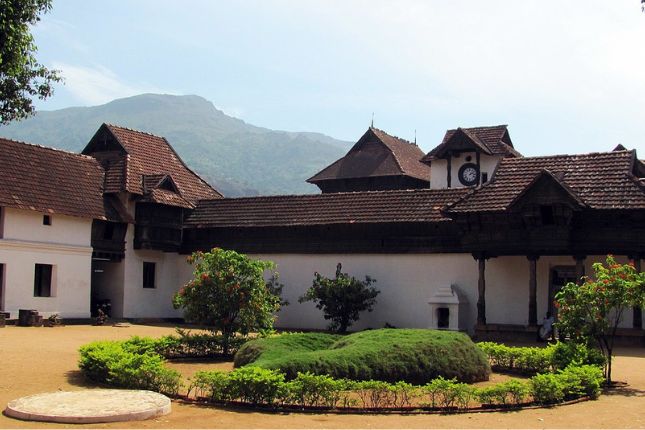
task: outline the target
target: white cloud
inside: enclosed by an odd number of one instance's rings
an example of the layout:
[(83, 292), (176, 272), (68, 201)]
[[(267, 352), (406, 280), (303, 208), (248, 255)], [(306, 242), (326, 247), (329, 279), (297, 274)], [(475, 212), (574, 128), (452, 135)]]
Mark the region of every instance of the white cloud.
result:
[(61, 70), (66, 90), (70, 92), (77, 101), (86, 105), (94, 105), (106, 103), (112, 100), (144, 93), (172, 93), (147, 83), (129, 83), (124, 81), (112, 71), (104, 66), (100, 65), (95, 65), (91, 67), (73, 65), (60, 62), (53, 62), (53, 68)]

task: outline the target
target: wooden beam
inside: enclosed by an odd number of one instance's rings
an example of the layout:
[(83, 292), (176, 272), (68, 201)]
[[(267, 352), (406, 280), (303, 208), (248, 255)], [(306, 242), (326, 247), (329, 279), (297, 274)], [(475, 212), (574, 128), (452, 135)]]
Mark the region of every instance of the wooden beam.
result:
[(478, 260), (479, 273), (478, 286), (477, 318), (477, 325), (486, 325), (486, 314), (485, 291), (486, 286), (485, 281), (485, 258), (481, 256)]
[(538, 256), (531, 255), (527, 257), (529, 264), (529, 294), (528, 317), (528, 324), (531, 326), (537, 326), (537, 264)]

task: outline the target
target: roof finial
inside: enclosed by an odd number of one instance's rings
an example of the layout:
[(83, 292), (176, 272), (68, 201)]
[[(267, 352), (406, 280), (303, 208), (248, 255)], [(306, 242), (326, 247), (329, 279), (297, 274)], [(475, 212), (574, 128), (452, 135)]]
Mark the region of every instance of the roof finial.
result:
[(414, 145), (417, 146), (417, 131), (415, 128), (414, 133)]
[(374, 112), (372, 112), (371, 126), (369, 127), (373, 128), (374, 126)]

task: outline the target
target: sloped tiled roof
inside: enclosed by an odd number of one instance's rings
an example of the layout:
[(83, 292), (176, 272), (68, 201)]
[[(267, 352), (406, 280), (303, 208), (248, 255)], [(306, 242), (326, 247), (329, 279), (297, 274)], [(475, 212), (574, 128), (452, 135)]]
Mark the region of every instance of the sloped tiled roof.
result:
[(185, 221), (185, 225), (203, 227), (256, 227), (372, 223), (438, 222), (449, 221), (439, 212), (443, 207), (467, 193), (468, 189), (446, 189), (440, 190), (419, 189), (415, 190), (372, 191), (310, 195), (273, 196), (244, 198), (231, 198), (201, 201)]
[(109, 201), (103, 199), (104, 173), (102, 167), (94, 158), (82, 155), (31, 144), (0, 138), (0, 206), (36, 211), (49, 214), (61, 214), (71, 216), (98, 219), (110, 219), (117, 216)]
[[(195, 203), (201, 199), (221, 198), (223, 196), (187, 167), (165, 138), (147, 133), (113, 125), (103, 124), (95, 136), (82, 152), (99, 158), (107, 171), (106, 180), (106, 192), (127, 191), (134, 194), (142, 195), (144, 191), (143, 176), (171, 175), (183, 200)], [(107, 130), (115, 138), (122, 150), (120, 154), (113, 148), (109, 151), (103, 151), (95, 148), (94, 142), (95, 138)]]
[(533, 182), (537, 176), (546, 171), (553, 175), (588, 207), (594, 209), (645, 209), (645, 190), (631, 173), (636, 159), (635, 151), (614, 151), (614, 152), (573, 155), (561, 155), (538, 157), (514, 158), (505, 158), (500, 163), (494, 177), (489, 183), (467, 195), (447, 208), (448, 213), (504, 211), (523, 190)]
[(428, 162), (443, 153), (451, 139), (459, 130), (470, 138), (475, 144), (487, 153), (491, 155), (498, 155), (514, 157), (521, 157), (521, 154), (515, 150), (508, 134), (507, 125), (491, 126), (453, 129), (446, 131), (442, 143), (429, 152), (423, 159), (424, 162)]
[(195, 207), (192, 203), (186, 200), (178, 194), (174, 192), (168, 190), (162, 189), (153, 189), (146, 193), (140, 201), (144, 202), (148, 202), (161, 204), (180, 207), (187, 208), (191, 209)]
[(344, 157), (338, 160), (307, 180), (307, 182), (314, 183), (327, 180), (357, 178), (380, 176), (408, 176), (426, 181), (430, 181), (430, 167), (420, 162), (424, 154), (420, 148), (411, 142), (392, 136), (381, 130), (371, 127), (348, 152)]

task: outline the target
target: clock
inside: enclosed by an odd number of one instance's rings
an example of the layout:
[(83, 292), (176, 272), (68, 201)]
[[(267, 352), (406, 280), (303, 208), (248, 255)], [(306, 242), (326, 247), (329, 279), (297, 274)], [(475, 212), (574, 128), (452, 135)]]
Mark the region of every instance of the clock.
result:
[(462, 165), (458, 172), (458, 178), (461, 183), (465, 186), (472, 186), (478, 184), (479, 174), (479, 169), (477, 165), (472, 163), (467, 163)]

